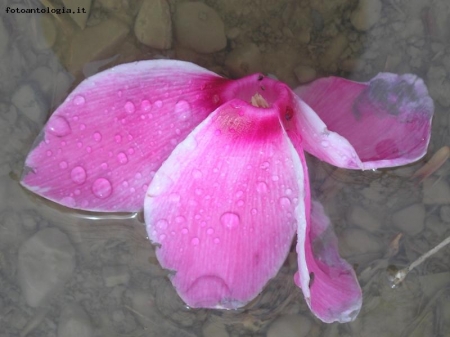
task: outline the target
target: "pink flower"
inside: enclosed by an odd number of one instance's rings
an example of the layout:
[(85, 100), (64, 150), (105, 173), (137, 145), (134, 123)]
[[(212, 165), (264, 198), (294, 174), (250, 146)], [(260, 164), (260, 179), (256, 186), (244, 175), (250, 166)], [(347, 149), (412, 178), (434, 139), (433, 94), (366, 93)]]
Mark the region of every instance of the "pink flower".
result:
[(408, 164), (424, 156), (429, 142), (433, 105), (422, 80), (412, 75), (380, 74), (368, 83), (358, 83), (335, 77), (321, 79), (293, 91), (283, 83), (258, 74), (235, 80), (225, 79), (205, 69), (186, 62), (161, 60), (139, 62), (121, 65), (91, 77), (80, 84), (50, 118), (27, 158), (21, 185), (44, 197), (71, 208), (105, 212), (135, 212), (144, 208), (147, 231), (152, 242), (158, 245), (157, 256), (162, 266), (172, 271), (171, 280), (181, 298), (191, 307), (238, 309), (259, 294), (268, 280), (274, 277), (286, 258), (296, 232), (299, 271), (294, 278), (314, 314), (325, 322), (348, 322), (355, 318), (362, 305), (361, 291), (352, 267), (338, 256), (336, 239), (321, 205), (311, 201), (308, 174), (303, 150), (333, 165), (353, 169), (370, 169)]

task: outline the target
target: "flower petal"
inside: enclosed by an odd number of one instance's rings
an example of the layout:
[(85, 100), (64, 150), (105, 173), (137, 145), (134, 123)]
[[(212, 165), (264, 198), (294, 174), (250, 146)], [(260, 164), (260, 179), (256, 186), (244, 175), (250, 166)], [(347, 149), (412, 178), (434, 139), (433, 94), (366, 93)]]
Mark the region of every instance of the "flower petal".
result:
[(298, 108), (293, 122), (298, 133), (302, 136), (304, 149), (319, 158), (339, 167), (349, 168), (370, 169), (408, 164), (419, 159), (425, 154), (430, 139), (431, 121), (434, 109), (432, 101), (422, 80), (411, 74), (400, 75), (381, 73), (367, 83), (359, 83), (335, 77), (320, 79), (307, 86), (298, 88), (294, 91), (301, 99), (297, 100)]
[(360, 311), (362, 303), (362, 292), (352, 266), (339, 257), (337, 239), (332, 229), (329, 219), (325, 214), (321, 204), (315, 201), (311, 202), (311, 213), (306, 232), (306, 239), (301, 238), (303, 234), (300, 227), (298, 233), (299, 238), (297, 247), (299, 263), (299, 271), (295, 276), (295, 282), (301, 287), (308, 305), (312, 311), (318, 318), (327, 323), (336, 322), (342, 323), (354, 320)]
[(297, 154), (280, 124), (278, 107), (258, 108), (238, 99), (234, 99), (217, 109), (180, 144), (163, 164), (156, 174), (149, 187), (144, 206), (145, 219), (150, 240), (159, 245), (157, 255), (162, 267), (175, 271), (171, 279), (181, 298), (191, 307), (226, 308), (238, 308), (252, 299), (258, 294), (269, 279), (275, 276), (288, 254), (296, 229), (295, 213), (303, 211), (296, 206), (303, 198), (301, 185), (304, 178), (301, 164)]
[(147, 187), (153, 175), (175, 147), (181, 141), (212, 111), (220, 104), (220, 88), (229, 81), (205, 69), (189, 63), (178, 61), (159, 60), (138, 62), (121, 65), (98, 74), (82, 82), (53, 114), (35, 142), (34, 148), (27, 157), (21, 183), (30, 190), (57, 203), (74, 208), (95, 211), (136, 211), (141, 209)]

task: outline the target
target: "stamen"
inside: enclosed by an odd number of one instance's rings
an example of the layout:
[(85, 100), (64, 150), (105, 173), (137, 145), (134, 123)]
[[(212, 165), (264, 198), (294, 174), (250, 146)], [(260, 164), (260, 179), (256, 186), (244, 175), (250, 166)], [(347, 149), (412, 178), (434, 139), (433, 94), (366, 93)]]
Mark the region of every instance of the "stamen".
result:
[(256, 93), (251, 99), (251, 104), (256, 107), (263, 108), (268, 108), (269, 106), (267, 102), (264, 98), (263, 96), (258, 93)]

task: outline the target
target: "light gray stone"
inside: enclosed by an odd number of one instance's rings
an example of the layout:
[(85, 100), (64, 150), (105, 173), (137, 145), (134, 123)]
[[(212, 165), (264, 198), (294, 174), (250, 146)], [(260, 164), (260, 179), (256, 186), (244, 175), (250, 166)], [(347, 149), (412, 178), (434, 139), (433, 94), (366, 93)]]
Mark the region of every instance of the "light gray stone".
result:
[(58, 337), (91, 337), (94, 333), (94, 331), (88, 316), (81, 306), (77, 304), (69, 304), (63, 308), (59, 319), (58, 330)]
[(353, 228), (348, 228), (342, 232), (339, 236), (339, 252), (344, 258), (363, 254), (377, 253), (381, 250), (381, 245), (378, 239), (373, 235), (364, 230)]
[(356, 9), (352, 12), (350, 20), (353, 25), (357, 30), (362, 31), (367, 31), (378, 22), (381, 16), (382, 4), (380, 0), (360, 0)]
[(37, 28), (36, 37), (33, 41), (34, 46), (37, 50), (42, 51), (46, 50), (52, 47), (55, 43), (57, 37), (57, 33), (56, 28), (53, 17), (49, 14), (44, 14), (39, 16), (35, 19)]
[(153, 0), (151, 1), (144, 1), (137, 16), (134, 27), (135, 34), (138, 40), (142, 43), (153, 48), (162, 49), (169, 49), (172, 45), (172, 26), (170, 10), (169, 6), (166, 0)]
[(42, 98), (39, 94), (31, 85), (27, 84), (23, 84), (15, 91), (11, 99), (12, 102), (22, 114), (31, 120), (39, 124), (43, 123), (46, 117), (48, 107), (47, 106)]
[[(75, 23), (82, 29), (84, 29), (86, 25), (86, 23), (90, 13), (91, 4), (91, 0), (62, 0), (62, 1), (65, 6), (65, 7), (73, 9), (75, 12), (69, 14)], [(78, 13), (78, 8), (80, 8), (80, 13)], [(84, 11), (81, 10), (84, 9)]]
[(428, 205), (433, 204), (450, 204), (450, 188), (447, 182), (443, 179), (435, 179), (430, 177), (423, 182), (423, 202)]
[(238, 47), (228, 54), (225, 63), (226, 68), (229, 70), (232, 76), (237, 78), (261, 71), (262, 69), (262, 56), (257, 45), (250, 43), (243, 46)]
[(394, 213), (392, 217), (392, 220), (394, 224), (398, 229), (411, 235), (415, 235), (419, 233), (423, 230), (424, 226), (425, 214), (426, 213), (425, 208), (423, 204), (414, 204)]
[(285, 337), (304, 337), (308, 336), (312, 325), (311, 321), (307, 318), (301, 315), (286, 315), (280, 317), (271, 324), (267, 332), (267, 337), (278, 337), (282, 336)]
[(40, 231), (22, 244), (19, 250), (18, 263), (18, 281), (25, 298), (28, 304), (33, 307), (37, 307), (43, 304), (53, 295), (61, 289), (71, 276), (75, 267), (75, 251), (66, 234), (55, 228), (47, 228)]
[(229, 335), (224, 324), (220, 319), (216, 318), (215, 319), (211, 319), (209, 320), (204, 324), (202, 329), (203, 337), (229, 337)]
[(107, 287), (113, 287), (117, 285), (123, 284), (127, 284), (130, 278), (130, 275), (127, 267), (125, 266), (116, 266), (112, 267), (104, 267), (102, 271), (102, 274), (104, 282)]
[(440, 216), (441, 220), (447, 223), (450, 223), (450, 205), (445, 205), (440, 208)]
[(352, 210), (349, 217), (350, 222), (355, 225), (368, 230), (373, 231), (379, 230), (381, 226), (381, 222), (360, 206), (355, 206)]
[(223, 49), (226, 45), (226, 39), (223, 21), (214, 9), (201, 2), (186, 2), (177, 6), (177, 8), (174, 19), (174, 23), (177, 41), (183, 46), (194, 50), (199, 53), (212, 53)]
[(0, 57), (2, 57), (5, 53), (7, 50), (9, 42), (9, 34), (7, 30), (1, 17), (0, 18)]
[(294, 67), (294, 72), (300, 84), (302, 84), (310, 82), (316, 79), (317, 73), (316, 75), (316, 70), (312, 67), (305, 65), (298, 65), (295, 69)]

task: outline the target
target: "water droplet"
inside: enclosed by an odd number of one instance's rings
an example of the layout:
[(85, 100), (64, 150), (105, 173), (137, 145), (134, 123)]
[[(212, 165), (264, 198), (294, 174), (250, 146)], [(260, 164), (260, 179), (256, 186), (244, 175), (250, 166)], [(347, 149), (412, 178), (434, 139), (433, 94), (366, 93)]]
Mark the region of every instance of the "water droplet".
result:
[(147, 100), (143, 100), (141, 103), (141, 107), (142, 111), (147, 112), (151, 110), (151, 103)]
[(73, 168), (71, 172), (71, 178), (74, 183), (78, 184), (82, 184), (85, 182), (86, 178), (86, 172), (84, 168), (80, 166), (77, 166)]
[(130, 114), (135, 112), (135, 105), (130, 101), (128, 101), (126, 102), (124, 107), (126, 112)]
[(279, 204), (282, 209), (286, 209), (290, 207), (291, 203), (290, 199), (286, 197), (281, 197), (279, 200)]
[(104, 162), (105, 163), (103, 163), (100, 165), (103, 170), (106, 170), (108, 168), (108, 164)]
[(185, 226), (181, 231), (182, 234), (187, 234), (189, 231)]
[(207, 234), (212, 235), (214, 233), (214, 229), (210, 227), (207, 229)]
[(79, 130), (80, 129), (82, 131), (86, 129), (86, 125), (84, 124), (80, 124)]
[(53, 152), (52, 154), (52, 151), (48, 150), (47, 152), (46, 150), (46, 154), (48, 157), (52, 156)]
[(86, 146), (86, 151), (89, 153), (91, 153), (92, 149), (89, 145), (87, 148)]
[(187, 101), (182, 100), (178, 102), (177, 102), (174, 109), (176, 114), (179, 116), (180, 120), (184, 121), (188, 120), (191, 116), (191, 107)]
[(161, 100), (157, 100), (157, 102), (156, 100), (154, 104), (157, 108), (161, 108), (163, 105), (163, 104)]
[(238, 206), (241, 207), (244, 205), (244, 201), (243, 200), (239, 200), (237, 203)]
[(159, 236), (159, 240), (162, 241), (166, 238), (166, 235), (164, 234), (162, 234)]
[(69, 207), (74, 207), (76, 206), (76, 202), (74, 198), (70, 197), (65, 197), (61, 199), (61, 204), (62, 204)]
[(156, 227), (160, 229), (166, 229), (168, 226), (168, 221), (164, 219), (159, 220), (156, 224)]
[(220, 98), (219, 95), (215, 94), (214, 96), (213, 94), (213, 102), (214, 104), (218, 104), (220, 102)]
[(251, 211), (252, 216), (253, 215), (256, 215), (258, 212), (259, 211), (255, 208), (254, 207)]
[(193, 239), (192, 237), (191, 244), (194, 246), (198, 246), (200, 242), (199, 238), (195, 237)]
[(129, 148), (127, 151), (127, 153), (131, 155), (135, 153), (133, 152), (135, 152), (133, 148)]
[(272, 177), (272, 181), (278, 181), (279, 180), (279, 176), (277, 175), (273, 175)]
[(68, 166), (67, 162), (66, 161), (62, 161), (59, 163), (59, 167), (62, 169), (66, 169)]
[(236, 192), (235, 196), (237, 197), (235, 198), (239, 198), (238, 199), (242, 197), (244, 193), (242, 190), (238, 190), (240, 191)]
[(261, 163), (260, 168), (266, 170), (268, 169), (270, 165), (269, 162), (265, 161), (266, 162)]
[(219, 244), (220, 243), (220, 239), (216, 237), (217, 238), (213, 238), (215, 239), (213, 240), (215, 244)]
[(122, 97), (123, 93), (122, 90), (119, 90), (117, 93), (118, 97)]
[(258, 181), (260, 182), (257, 182), (257, 184), (256, 188), (259, 193), (266, 193), (268, 191), (268, 187), (266, 183), (262, 181)]
[(194, 169), (192, 173), (193, 177), (196, 179), (200, 179), (202, 176), (202, 172), (200, 170), (196, 169)]
[(47, 125), (47, 130), (52, 134), (58, 137), (62, 137), (67, 135), (71, 133), (71, 129), (69, 124), (67, 120), (63, 117), (59, 116), (54, 116), (56, 117), (51, 118), (48, 124)]
[(135, 174), (135, 178), (137, 179), (141, 179), (142, 178), (142, 174), (139, 172)]
[(123, 181), (122, 184), (123, 187), (127, 188), (129, 185), (130, 184), (126, 181)]
[(81, 193), (82, 192), (78, 189), (75, 189), (74, 192), (75, 195), (80, 195)]
[(117, 156), (117, 158), (120, 164), (126, 164), (128, 162), (128, 158), (126, 154), (122, 152), (120, 152)]
[(240, 223), (240, 218), (238, 214), (230, 212), (226, 212), (221, 215), (220, 220), (223, 226), (230, 229), (237, 227)]
[(175, 222), (179, 224), (185, 222), (185, 218), (182, 216), (178, 216), (175, 218)]
[(322, 142), (321, 140), (321, 145), (326, 148), (327, 147), (329, 146), (329, 142), (325, 140), (323, 140)]
[(200, 188), (196, 188), (195, 190), (195, 194), (197, 195), (201, 195), (203, 192), (204, 191)]
[(291, 195), (293, 193), (292, 189), (288, 188), (285, 190), (286, 195)]
[(78, 148), (80, 148), (84, 145), (83, 144), (82, 142), (78, 142), (77, 145)]
[(85, 98), (83, 96), (79, 95), (75, 96), (73, 100), (73, 104), (77, 106), (83, 105), (85, 102)]
[(101, 141), (102, 137), (102, 136), (99, 132), (95, 132), (93, 136), (94, 140), (98, 142)]
[(92, 191), (96, 197), (102, 199), (106, 198), (110, 196), (112, 192), (112, 188), (111, 184), (108, 179), (103, 178), (99, 178), (97, 179), (96, 179), (92, 186)]

